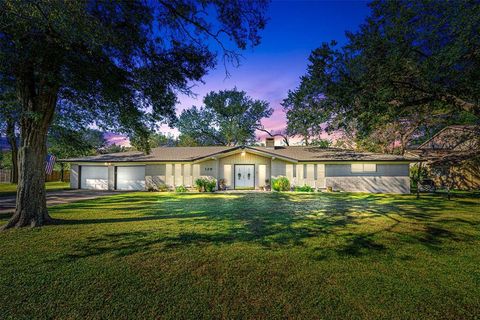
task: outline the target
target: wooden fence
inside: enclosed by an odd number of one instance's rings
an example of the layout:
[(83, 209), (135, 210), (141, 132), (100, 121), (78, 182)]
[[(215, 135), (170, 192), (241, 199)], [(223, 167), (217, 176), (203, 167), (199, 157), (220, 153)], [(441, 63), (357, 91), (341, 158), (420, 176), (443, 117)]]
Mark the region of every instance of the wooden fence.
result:
[[(64, 170), (63, 173), (63, 180), (62, 177), (62, 171), (58, 170), (59, 171), (53, 171), (51, 175), (47, 175), (46, 180), (47, 182), (56, 181), (62, 181), (69, 182), (70, 178), (70, 171), (68, 170)], [(10, 182), (11, 170), (9, 169), (0, 169), (0, 183), (6, 183)]]
[(0, 183), (9, 182), (10, 182), (11, 172), (11, 170), (9, 169), (0, 169)]

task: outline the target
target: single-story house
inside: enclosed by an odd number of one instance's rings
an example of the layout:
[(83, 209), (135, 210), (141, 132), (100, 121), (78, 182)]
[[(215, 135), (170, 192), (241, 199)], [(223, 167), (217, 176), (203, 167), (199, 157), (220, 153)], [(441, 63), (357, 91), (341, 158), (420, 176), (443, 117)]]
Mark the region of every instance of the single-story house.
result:
[(142, 190), (149, 189), (153, 186), (164, 185), (171, 187), (183, 185), (187, 187), (193, 186), (197, 177), (206, 176), (224, 180), (228, 189), (258, 189), (271, 183), (272, 179), (281, 176), (286, 176), (294, 186), (308, 185), (317, 189), (325, 189), (330, 186), (333, 190), (357, 192), (394, 193), (410, 193), (409, 164), (414, 161), (402, 156), (362, 152), (340, 149), (303, 146), (275, 146), (274, 139), (268, 137), (264, 147), (250, 146), (164, 147), (154, 148), (150, 154), (134, 151), (62, 160), (71, 163), (71, 187), (82, 189), (115, 190)]

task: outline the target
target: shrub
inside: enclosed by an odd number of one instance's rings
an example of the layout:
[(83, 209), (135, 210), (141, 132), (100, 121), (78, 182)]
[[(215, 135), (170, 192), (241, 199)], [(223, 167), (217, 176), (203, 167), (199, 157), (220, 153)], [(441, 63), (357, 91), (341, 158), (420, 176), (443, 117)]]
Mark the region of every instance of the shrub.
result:
[(179, 187), (178, 185), (175, 189), (176, 192), (179, 193), (183, 193), (188, 192), (188, 190), (185, 186), (181, 185)]
[(288, 179), (288, 178), (282, 176), (272, 180), (272, 186), (273, 190), (278, 191), (286, 191), (290, 190), (290, 183)]
[(297, 192), (314, 192), (314, 190), (311, 186), (305, 185), (303, 186), (297, 186), (293, 189)]
[(216, 187), (216, 179), (207, 176), (205, 177), (201, 177), (197, 179), (196, 178), (195, 184), (199, 192), (214, 192)]
[(216, 187), (216, 179), (210, 179), (212, 180), (207, 180), (207, 182), (205, 184), (205, 191), (208, 192), (214, 192)]
[(195, 185), (197, 189), (199, 192), (203, 192), (204, 190), (206, 180), (202, 178), (199, 178), (195, 180)]

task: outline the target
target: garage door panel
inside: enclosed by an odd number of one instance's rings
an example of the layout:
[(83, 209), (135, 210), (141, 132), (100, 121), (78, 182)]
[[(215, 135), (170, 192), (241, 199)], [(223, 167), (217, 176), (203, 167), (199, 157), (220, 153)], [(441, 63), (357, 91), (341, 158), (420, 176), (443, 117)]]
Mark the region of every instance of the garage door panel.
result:
[(117, 170), (117, 174), (116, 176), (117, 182), (116, 186), (118, 190), (145, 190), (145, 166), (130, 166), (120, 167), (120, 166), (116, 168)]
[(108, 190), (108, 167), (98, 166), (81, 166), (81, 184), (80, 189), (102, 190)]

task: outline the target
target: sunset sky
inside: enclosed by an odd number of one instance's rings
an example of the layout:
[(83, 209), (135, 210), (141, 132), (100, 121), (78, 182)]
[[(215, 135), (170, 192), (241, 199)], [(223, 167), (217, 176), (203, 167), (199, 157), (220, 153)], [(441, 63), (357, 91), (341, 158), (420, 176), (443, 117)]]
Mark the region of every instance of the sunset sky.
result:
[[(286, 125), (285, 115), (280, 104), (286, 96), (289, 89), (293, 89), (298, 85), (300, 76), (305, 73), (309, 53), (323, 42), (335, 40), (340, 44), (344, 43), (346, 30), (355, 31), (370, 11), (365, 1), (273, 1), (267, 13), (269, 20), (265, 30), (261, 31), (262, 39), (260, 46), (242, 52), (243, 57), (240, 68), (228, 67), (231, 77), (226, 79), (223, 64), (219, 63), (217, 69), (211, 71), (204, 79), (205, 84), (198, 84), (192, 89), (197, 97), (179, 96), (180, 102), (177, 106), (177, 114), (193, 105), (201, 106), (203, 97), (209, 92), (232, 88), (236, 86), (240, 90), (246, 91), (251, 98), (266, 100), (275, 111), (272, 117), (262, 122), (268, 130), (283, 130)], [(178, 132), (165, 126), (161, 128), (163, 133), (172, 133), (176, 135)], [(121, 143), (121, 137), (116, 137), (117, 143)]]

